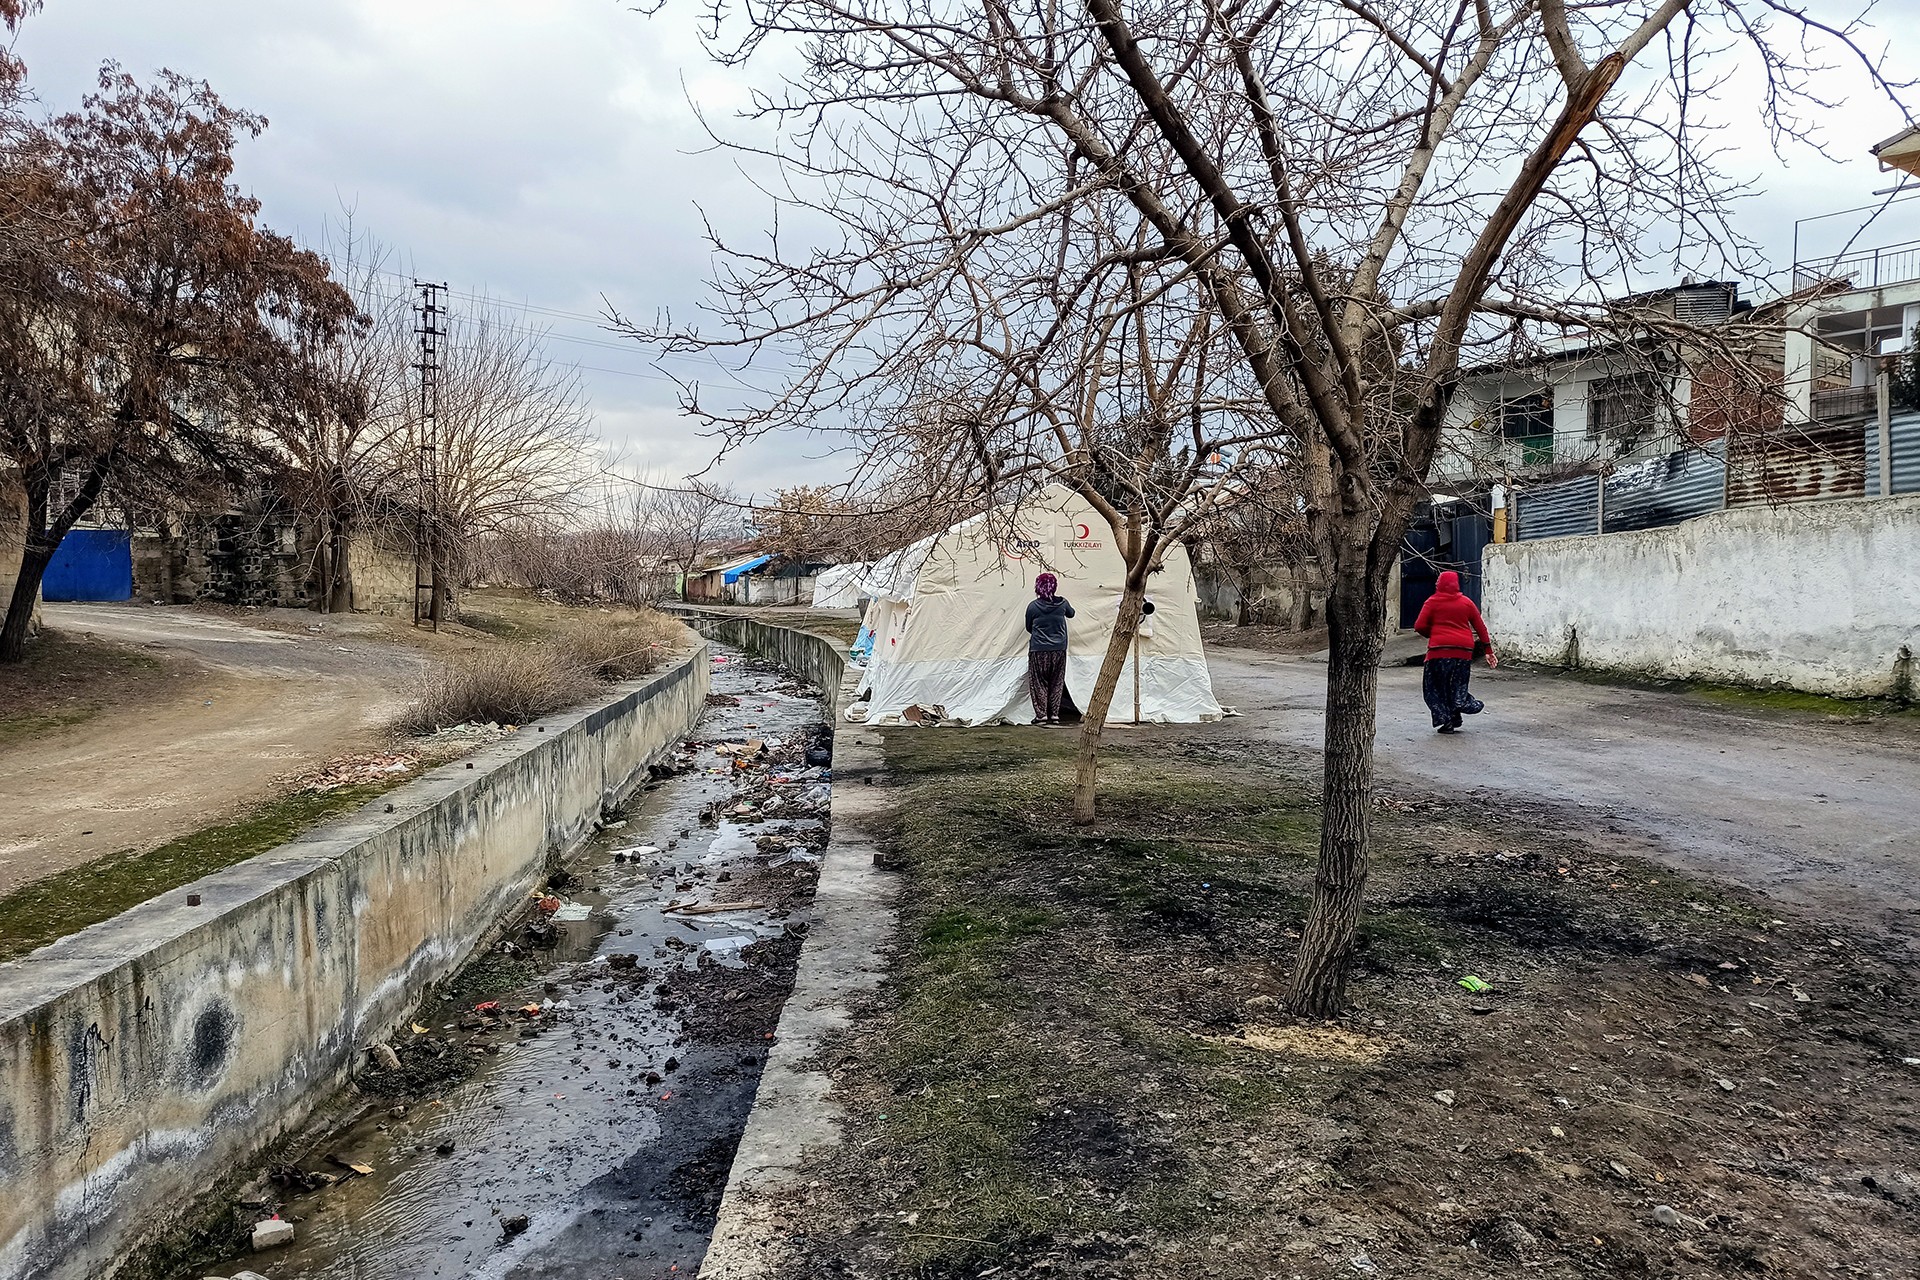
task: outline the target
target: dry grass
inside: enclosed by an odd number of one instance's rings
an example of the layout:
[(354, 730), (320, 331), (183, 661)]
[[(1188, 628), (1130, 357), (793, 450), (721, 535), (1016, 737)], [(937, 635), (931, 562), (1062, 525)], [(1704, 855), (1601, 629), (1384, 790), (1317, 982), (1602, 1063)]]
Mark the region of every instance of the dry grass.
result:
[(632, 679), (657, 671), (680, 634), (679, 624), (667, 616), (649, 614), (570, 620), (557, 635), (553, 643), (572, 661), (606, 682)]
[(520, 724), (592, 699), (608, 684), (647, 675), (663, 666), (678, 637), (678, 624), (663, 615), (624, 611), (567, 619), (548, 634), (530, 642), (504, 641), (437, 669), (424, 678), (416, 697), (394, 726), (402, 732), (420, 734), (464, 723)]

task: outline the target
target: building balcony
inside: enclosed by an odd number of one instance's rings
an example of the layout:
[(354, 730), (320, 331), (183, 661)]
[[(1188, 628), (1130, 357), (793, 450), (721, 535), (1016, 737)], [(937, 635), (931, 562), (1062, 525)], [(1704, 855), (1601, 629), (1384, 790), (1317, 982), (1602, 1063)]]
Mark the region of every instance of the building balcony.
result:
[(1796, 292), (1825, 283), (1840, 284), (1856, 291), (1920, 281), (1920, 239), (1863, 251), (1851, 253), (1825, 261), (1796, 262), (1793, 269), (1793, 287)]
[(1836, 422), (1876, 417), (1878, 412), (1878, 394), (1875, 387), (1813, 389), (1810, 399), (1811, 418), (1823, 422)]

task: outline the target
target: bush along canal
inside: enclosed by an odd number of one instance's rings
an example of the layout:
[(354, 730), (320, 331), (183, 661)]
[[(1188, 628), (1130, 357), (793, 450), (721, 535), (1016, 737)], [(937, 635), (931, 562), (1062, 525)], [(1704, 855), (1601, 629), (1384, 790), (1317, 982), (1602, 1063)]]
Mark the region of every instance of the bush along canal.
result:
[[(827, 833), (830, 735), (816, 694), (769, 667), (717, 649), (708, 708), (693, 736), (564, 868), (499, 942), (422, 1001), (412, 1022), (370, 1048), (346, 1098), (350, 1123), (286, 1145), (244, 1186), (217, 1236), (233, 1249), (207, 1251), (181, 1278), (253, 1272), (273, 1280), (453, 1277), (686, 1277), (698, 1272), (730, 1165), (793, 976)], [(292, 1225), (292, 1243), (252, 1251), (257, 1224), (277, 1218)], [(259, 1239), (287, 1234), (269, 1225)]]

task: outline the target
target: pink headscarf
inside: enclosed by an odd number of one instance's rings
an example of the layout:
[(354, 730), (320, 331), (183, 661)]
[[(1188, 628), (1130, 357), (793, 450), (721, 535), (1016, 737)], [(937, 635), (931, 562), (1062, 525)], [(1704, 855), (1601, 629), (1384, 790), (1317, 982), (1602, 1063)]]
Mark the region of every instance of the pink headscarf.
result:
[(1035, 590), (1037, 595), (1041, 600), (1050, 601), (1056, 597), (1058, 586), (1056, 575), (1050, 572), (1041, 572), (1035, 579)]

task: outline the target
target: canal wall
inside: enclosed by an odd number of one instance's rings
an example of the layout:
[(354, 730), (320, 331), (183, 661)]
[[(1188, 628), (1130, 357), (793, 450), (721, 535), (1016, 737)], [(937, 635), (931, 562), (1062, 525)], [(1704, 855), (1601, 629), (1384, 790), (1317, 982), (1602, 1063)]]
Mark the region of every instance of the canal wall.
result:
[(843, 1115), (823, 1063), (832, 1038), (851, 1024), (853, 1003), (877, 988), (885, 973), (885, 954), (897, 921), (895, 879), (878, 865), (881, 833), (892, 815), (893, 791), (887, 780), (881, 731), (846, 721), (840, 713), (853, 702), (862, 670), (849, 664), (845, 648), (824, 637), (737, 614), (697, 613), (683, 616), (699, 631), (786, 667), (822, 687), (835, 718), (830, 842), (825, 849), (805, 945), (723, 1194), (699, 1280), (768, 1280), (787, 1273), (785, 1216), (810, 1159), (841, 1141)]
[(509, 739), (412, 782), (346, 818), (0, 967), (0, 1213), (0, 1280), (71, 1280), (112, 1276), (136, 1243), (170, 1226), (193, 1202), (272, 1140), (302, 1123), (434, 983), (446, 979), (541, 880), (553, 858), (577, 844), (693, 726), (706, 703), (710, 665), (704, 646), (657, 677), (623, 686), (597, 704), (525, 725)]
[(707, 639), (714, 639), (783, 668), (821, 688), (830, 713), (836, 720), (845, 703), (839, 700), (841, 685), (848, 668), (847, 649), (841, 644), (822, 635), (762, 620), (743, 613), (681, 607), (677, 612), (681, 619)]

